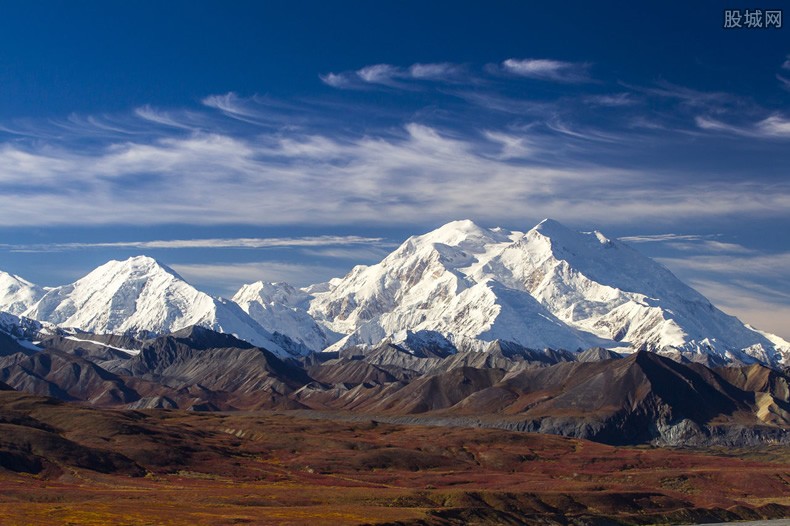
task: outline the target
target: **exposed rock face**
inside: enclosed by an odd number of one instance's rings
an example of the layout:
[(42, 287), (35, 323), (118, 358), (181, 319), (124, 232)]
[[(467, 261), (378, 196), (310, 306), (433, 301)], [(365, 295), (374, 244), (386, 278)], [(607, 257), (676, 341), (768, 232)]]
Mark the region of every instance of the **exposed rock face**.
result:
[[(368, 355), (334, 359), (309, 369), (314, 378), (329, 370), (334, 386), (309, 385), (293, 395), (302, 403), (310, 407), (382, 415), (394, 422), (445, 425), (469, 425), (574, 436), (615, 444), (651, 443), (676, 445), (747, 444), (771, 442), (789, 443), (790, 435), (785, 429), (790, 423), (789, 404), (783, 398), (788, 377), (763, 366), (711, 369), (699, 364), (682, 364), (652, 353), (640, 352), (624, 358), (603, 358), (597, 349), (576, 361), (526, 362), (523, 355), (498, 356), (500, 368), (473, 368), (457, 363), (461, 354), (440, 360), (421, 359), (429, 364), (422, 373), (414, 373), (419, 367), (396, 359), (382, 360), (385, 355), (409, 355), (390, 347), (371, 353), (378, 365), (394, 377), (399, 364), (411, 365), (395, 380), (385, 381), (380, 377), (367, 376), (362, 383), (342, 380), (361, 380), (353, 374)], [(471, 356), (495, 357), (495, 352)], [(409, 381), (407, 374), (420, 374)], [(736, 378), (732, 383), (726, 380), (727, 375)]]
[(77, 341), (56, 335), (41, 343), (45, 350), (18, 349), (17, 340), (0, 341), (0, 383), (21, 391), (106, 407), (194, 409), (202, 411), (271, 408), (345, 412), (350, 417), (385, 419), (396, 422), (478, 426), (559, 434), (615, 444), (649, 443), (679, 445), (786, 443), (790, 440), (790, 378), (786, 373), (760, 365), (711, 368), (699, 363), (681, 363), (645, 350), (623, 357), (598, 348), (579, 353), (527, 349), (508, 342), (494, 342), (486, 352), (465, 351), (448, 354), (428, 349), (414, 350), (415, 339), (373, 347), (349, 348), (337, 353), (317, 353), (300, 365), (224, 333), (196, 326), (143, 342), (109, 338), (114, 344), (138, 346), (137, 354), (110, 349), (101, 340), (91, 343), (83, 333)]

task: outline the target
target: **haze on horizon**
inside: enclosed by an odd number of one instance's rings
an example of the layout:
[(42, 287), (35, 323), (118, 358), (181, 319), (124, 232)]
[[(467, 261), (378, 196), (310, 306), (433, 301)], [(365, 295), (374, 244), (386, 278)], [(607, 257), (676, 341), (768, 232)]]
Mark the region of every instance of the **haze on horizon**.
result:
[(427, 6), (415, 2), (339, 3), (186, 2), (113, 4), (93, 1), (78, 4), (9, 2), (0, 18), (0, 38), (4, 51), (0, 81), (0, 269), (47, 286), (75, 280), (103, 262), (143, 253), (158, 258), (208, 293), (231, 295), (241, 284), (259, 280), (285, 280), (302, 286), (345, 274), (355, 264), (376, 262), (403, 240), (455, 219), (469, 218), (486, 227), (527, 230), (549, 216), (577, 230), (601, 230), (655, 258), (726, 311), (759, 328), (790, 338), (790, 148), (790, 47), (786, 29), (723, 29), (723, 6), (673, 2), (635, 6), (569, 1), (544, 5), (435, 2)]

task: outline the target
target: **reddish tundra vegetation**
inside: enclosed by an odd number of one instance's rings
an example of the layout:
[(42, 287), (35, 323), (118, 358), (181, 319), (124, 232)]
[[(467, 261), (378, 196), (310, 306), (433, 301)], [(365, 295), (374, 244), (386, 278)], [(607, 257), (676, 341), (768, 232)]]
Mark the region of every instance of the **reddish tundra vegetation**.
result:
[(137, 411), (98, 410), (12, 391), (2, 391), (0, 403), (0, 525), (98, 524), (393, 524), (632, 524), (705, 522), (790, 516), (790, 453), (784, 448), (697, 451), (643, 447), (615, 447), (578, 439), (487, 429), (384, 424), (373, 420), (354, 422), (309, 417), (291, 412), (215, 413), (155, 410)]

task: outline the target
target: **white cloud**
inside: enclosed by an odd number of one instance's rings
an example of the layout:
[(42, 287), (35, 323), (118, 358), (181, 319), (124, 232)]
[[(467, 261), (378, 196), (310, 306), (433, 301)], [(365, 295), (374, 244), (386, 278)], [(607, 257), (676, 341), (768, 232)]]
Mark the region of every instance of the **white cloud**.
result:
[(748, 135), (752, 133), (744, 129), (734, 126), (726, 124), (718, 120), (703, 116), (695, 116), (695, 122), (698, 127), (705, 130), (730, 132), (741, 135)]
[(729, 133), (746, 137), (759, 138), (779, 139), (790, 138), (790, 120), (782, 115), (778, 114), (774, 114), (747, 126), (739, 126), (725, 123), (715, 119), (703, 116), (696, 117), (695, 121), (698, 127), (702, 129)]
[[(194, 133), (185, 137), (160, 139), (152, 143), (120, 142), (96, 152), (76, 152), (39, 145), (24, 149), (8, 143), (0, 147), (0, 224), (11, 225), (202, 224), (352, 224), (357, 222), (415, 224), (470, 216), (496, 224), (529, 221), (545, 216), (602, 225), (643, 220), (671, 221), (700, 217), (784, 215), (790, 206), (790, 185), (718, 182), (663, 185), (663, 175), (584, 164), (553, 167), (539, 164), (529, 150), (545, 152), (527, 131), (522, 135), (491, 129), (482, 137), (453, 136), (430, 126), (410, 123), (399, 133), (340, 138), (279, 130), (245, 139), (218, 134)], [(489, 155), (492, 140), (503, 147), (499, 158)]]
[(685, 106), (700, 108), (711, 108), (720, 110), (725, 106), (736, 106), (744, 104), (744, 100), (740, 97), (729, 93), (701, 91), (664, 81), (662, 81), (651, 87), (636, 86), (621, 82), (621, 85), (631, 90), (653, 96), (677, 100)]
[(326, 84), (332, 87), (342, 89), (357, 89), (372, 84), (401, 88), (412, 87), (405, 81), (456, 81), (461, 78), (463, 68), (460, 64), (446, 63), (416, 63), (406, 68), (396, 66), (388, 64), (376, 64), (367, 66), (355, 71), (322, 74), (318, 77)]
[(757, 128), (763, 135), (771, 137), (790, 137), (790, 119), (785, 118), (784, 116), (777, 115), (773, 115), (757, 123)]
[(149, 105), (145, 105), (135, 109), (134, 113), (140, 118), (147, 121), (165, 126), (194, 131), (196, 130), (195, 126), (185, 123), (180, 121), (169, 113), (155, 109)]
[(149, 249), (251, 249), (276, 248), (327, 247), (358, 245), (380, 245), (385, 241), (381, 238), (356, 236), (314, 236), (310, 237), (266, 238), (220, 238), (115, 242), (32, 244), (15, 245), (7, 244), (0, 245), (4, 249), (14, 251), (60, 251), (86, 249), (103, 249), (112, 248), (145, 250)]
[(418, 63), (412, 65), (408, 70), (410, 76), (416, 79), (433, 80), (449, 80), (457, 77), (461, 72), (461, 66), (450, 63), (432, 63), (422, 64)]
[(751, 276), (756, 278), (770, 276), (786, 276), (790, 283), (790, 252), (774, 254), (764, 254), (748, 251), (742, 254), (720, 255), (703, 255), (679, 257), (659, 258), (662, 263), (675, 268), (698, 272), (715, 273), (734, 277), (745, 276)]
[(629, 243), (657, 243), (671, 241), (669, 242), (678, 241), (699, 241), (704, 239), (704, 236), (683, 234), (668, 233), (666, 234), (640, 235), (620, 237), (619, 240)]
[(577, 139), (581, 139), (587, 141), (591, 141), (613, 143), (622, 143), (625, 137), (621, 134), (606, 132), (599, 129), (578, 127), (575, 128), (556, 117), (549, 120), (545, 123), (548, 128), (558, 133)]
[(612, 107), (619, 107), (636, 105), (637, 101), (632, 94), (625, 92), (620, 93), (601, 95), (592, 95), (585, 98), (585, 101), (593, 105)]
[(392, 65), (386, 64), (378, 64), (374, 65), (368, 66), (356, 71), (359, 78), (368, 83), (383, 84), (391, 84), (394, 78), (400, 74), (400, 70)]
[(371, 84), (381, 85), (391, 87), (404, 87), (396, 81), (396, 79), (408, 77), (408, 73), (400, 68), (387, 64), (376, 64), (364, 67), (356, 71), (350, 71), (338, 73), (330, 73), (319, 75), (319, 78), (326, 84), (332, 87), (340, 89), (359, 89)]
[(484, 136), (489, 140), (500, 145), (501, 149), (499, 158), (504, 160), (509, 159), (524, 159), (534, 156), (537, 150), (536, 148), (527, 137), (500, 132), (492, 131), (485, 131)]
[(502, 67), (505, 71), (519, 76), (543, 80), (572, 83), (585, 82), (590, 80), (587, 71), (590, 65), (579, 63), (574, 63), (548, 59), (517, 59), (511, 58), (502, 62)]
[(319, 78), (326, 84), (332, 87), (338, 88), (342, 88), (348, 86), (349, 80), (347, 76), (343, 74), (336, 74), (330, 72), (330, 73), (319, 75)]
[(628, 243), (661, 243), (674, 249), (686, 252), (726, 253), (743, 254), (755, 254), (754, 250), (738, 244), (719, 241), (714, 238), (719, 236), (715, 234), (703, 235), (666, 233), (668, 234), (643, 235), (627, 236), (618, 239)]
[(249, 116), (254, 115), (245, 108), (244, 99), (240, 98), (235, 92), (229, 92), (224, 94), (220, 94), (210, 95), (202, 99), (202, 103), (206, 106), (217, 109), (223, 112), (233, 115), (240, 115)]

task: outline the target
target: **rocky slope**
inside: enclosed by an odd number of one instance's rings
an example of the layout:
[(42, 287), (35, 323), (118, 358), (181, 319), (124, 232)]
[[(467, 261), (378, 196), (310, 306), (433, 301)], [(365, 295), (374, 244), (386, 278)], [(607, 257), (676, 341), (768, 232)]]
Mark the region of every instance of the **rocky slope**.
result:
[(20, 391), (103, 407), (126, 408), (178, 408), (204, 411), (221, 410), (296, 409), (342, 414), (353, 419), (379, 419), (405, 423), (491, 427), (523, 431), (535, 431), (591, 439), (613, 444), (736, 445), (790, 442), (790, 375), (758, 364), (714, 368), (688, 361), (681, 363), (645, 350), (622, 357), (600, 348), (580, 353), (534, 350), (497, 343), (485, 352), (466, 351), (447, 355), (428, 353), (419, 355), (394, 343), (312, 355), (300, 364), (230, 336), (196, 326), (139, 343), (138, 354), (99, 352), (90, 341), (77, 342), (60, 337), (40, 341), (43, 350), (17, 349), (0, 338), (0, 381)]

